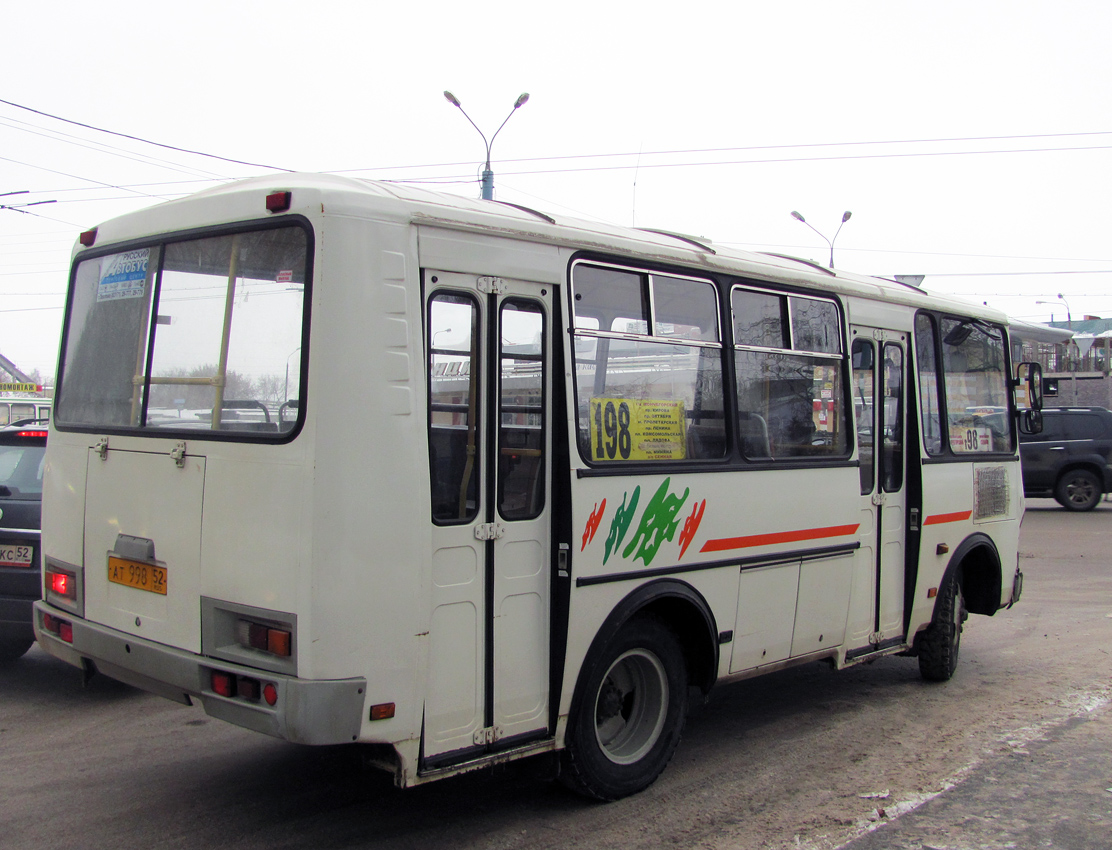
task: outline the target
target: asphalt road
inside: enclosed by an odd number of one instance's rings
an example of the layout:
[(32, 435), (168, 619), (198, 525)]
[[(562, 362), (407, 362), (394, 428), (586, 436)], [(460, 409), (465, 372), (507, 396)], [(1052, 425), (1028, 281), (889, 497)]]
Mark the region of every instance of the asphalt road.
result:
[[(0, 847), (11, 850), (49, 846), (93, 848), (446, 848), (828, 848), (1008, 846), (1004, 840), (973, 833), (975, 822), (1056, 824), (1064, 847), (1111, 847), (1112, 797), (1112, 766), (1106, 755), (1112, 690), (1112, 502), (1089, 514), (1069, 514), (1048, 500), (1031, 500), (1023, 529), (1024, 599), (1015, 608), (968, 622), (958, 672), (948, 684), (925, 684), (913, 659), (889, 658), (838, 673), (819, 663), (720, 688), (691, 715), (683, 743), (662, 779), (642, 794), (610, 805), (585, 802), (548, 780), (546, 762), (521, 763), (405, 791), (395, 791), (388, 777), (364, 766), (358, 748), (303, 748), (210, 720), (199, 707), (184, 707), (99, 677), (82, 689), (78, 672), (34, 648), (20, 663), (0, 671)], [(1078, 740), (1092, 758), (1072, 757)], [(947, 843), (928, 843), (945, 826)], [(1070, 807), (1082, 795), (1094, 805)]]

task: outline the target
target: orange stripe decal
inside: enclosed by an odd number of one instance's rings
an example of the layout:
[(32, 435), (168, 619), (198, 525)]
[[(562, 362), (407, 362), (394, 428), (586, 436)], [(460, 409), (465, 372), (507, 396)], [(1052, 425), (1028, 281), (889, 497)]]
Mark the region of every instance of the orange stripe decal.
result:
[(831, 538), (852, 535), (858, 531), (859, 523), (832, 527), (818, 528), (709, 540), (702, 547), (701, 552), (717, 552), (778, 544)]
[(930, 525), (941, 524), (964, 521), (970, 518), (972, 510), (943, 514), (933, 515), (926, 518), (924, 525)]

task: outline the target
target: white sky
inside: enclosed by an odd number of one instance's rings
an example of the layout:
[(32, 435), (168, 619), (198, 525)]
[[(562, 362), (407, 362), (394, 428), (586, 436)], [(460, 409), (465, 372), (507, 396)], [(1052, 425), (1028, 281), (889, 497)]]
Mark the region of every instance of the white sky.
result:
[[(4, 100), (79, 122), (175, 146), (275, 167), (379, 178), (443, 180), (442, 190), (476, 197), (484, 148), (477, 132), (440, 93), (450, 88), (489, 138), (524, 90), (532, 96), (500, 133), (493, 147), (496, 197), (549, 212), (691, 233), (749, 249), (777, 251), (827, 261), (828, 245), (789, 214), (796, 209), (829, 238), (847, 209), (854, 213), (834, 243), (837, 267), (868, 274), (926, 274), (926, 288), (982, 300), (1031, 322), (1066, 318), (1066, 307), (1035, 304), (1063, 296), (1075, 321), (1088, 313), (1112, 318), (1112, 205), (1106, 197), (1112, 162), (1112, 5), (1102, 0), (981, 0), (957, 2), (689, 2), (677, 5), (606, 2), (520, 3), (193, 0), (189, 3), (37, 1), (4, 5)], [(62, 123), (0, 103), (0, 193), (30, 190), (0, 204), (58, 201), (17, 211), (0, 209), (0, 352), (25, 370), (54, 374), (69, 252), (78, 233), (105, 219), (224, 180), (268, 171), (170, 151)]]

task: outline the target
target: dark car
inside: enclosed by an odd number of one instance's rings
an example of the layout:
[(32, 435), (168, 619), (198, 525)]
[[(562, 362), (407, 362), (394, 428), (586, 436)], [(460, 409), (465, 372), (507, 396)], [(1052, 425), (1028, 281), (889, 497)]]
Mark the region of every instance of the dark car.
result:
[(1104, 494), (1112, 490), (1112, 411), (1098, 407), (1043, 408), (1043, 428), (1040, 434), (1020, 434), (1024, 492), (1027, 497), (1053, 497), (1066, 509), (1074, 511), (1092, 511)]
[(43, 467), (48, 425), (42, 420), (30, 420), (0, 428), (0, 663), (8, 663), (22, 656), (34, 642), (32, 623), (32, 604), (41, 597), (41, 508)]

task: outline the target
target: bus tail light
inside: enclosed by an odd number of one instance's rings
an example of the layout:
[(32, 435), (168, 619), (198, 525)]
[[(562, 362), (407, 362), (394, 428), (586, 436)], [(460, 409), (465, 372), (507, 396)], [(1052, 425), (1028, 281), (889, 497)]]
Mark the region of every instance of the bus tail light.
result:
[(277, 703), (278, 694), (276, 685), (269, 683), (264, 684), (255, 678), (217, 670), (212, 670), (210, 674), (210, 682), (211, 690), (218, 695), (230, 699), (239, 699), (256, 702), (261, 698), (265, 700), (268, 705), (273, 706)]
[(80, 567), (63, 566), (47, 556), (44, 560), (43, 577), (43, 596), (46, 602), (54, 606), (65, 610), (77, 616), (83, 616), (84, 607), (82, 585), (83, 572)]
[(63, 642), (73, 644), (73, 628), (70, 622), (56, 617), (50, 614), (44, 614), (42, 620), (42, 626), (44, 630), (59, 637)]
[(234, 675), (229, 673), (218, 671), (213, 671), (211, 675), (211, 686), (213, 691), (217, 694), (224, 697), (229, 698), (234, 696), (236, 688), (236, 680)]
[(240, 676), (237, 680), (237, 696), (248, 700), (257, 701), (260, 696), (260, 684), (258, 680)]
[(59, 571), (48, 571), (46, 574), (46, 585), (49, 592), (68, 599), (75, 599), (76, 595), (75, 580), (73, 576), (65, 572)]
[(265, 652), (281, 657), (290, 657), (292, 653), (292, 644), (290, 631), (242, 619), (236, 623), (236, 640), (242, 646)]

